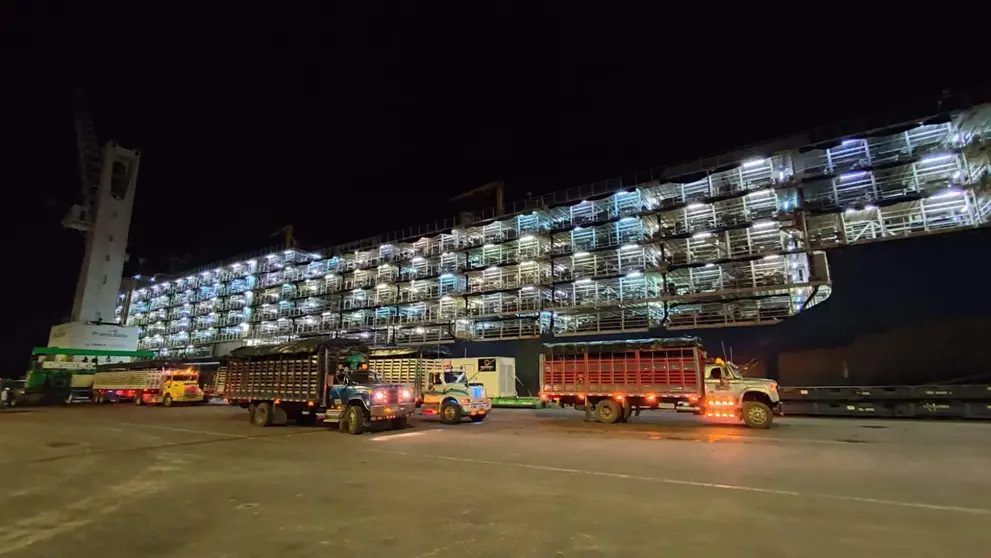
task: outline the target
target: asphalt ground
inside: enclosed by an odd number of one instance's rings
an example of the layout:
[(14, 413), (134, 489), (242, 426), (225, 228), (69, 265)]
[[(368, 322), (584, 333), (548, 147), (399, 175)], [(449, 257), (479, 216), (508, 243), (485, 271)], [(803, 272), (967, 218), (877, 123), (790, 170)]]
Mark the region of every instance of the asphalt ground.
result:
[(515, 557), (652, 556), (940, 557), (990, 555), (991, 536), (991, 423), (782, 418), (768, 431), (702, 423), (698, 418), (657, 412), (617, 426), (584, 422), (580, 412), (564, 410), (495, 410), (486, 423), (443, 426), (431, 419), (416, 420), (409, 429), (350, 436), (319, 427), (258, 428), (248, 424), (245, 410), (226, 407), (149, 408), (89, 405), (0, 411), (0, 555), (4, 557), (266, 557), (286, 555), (469, 556)]

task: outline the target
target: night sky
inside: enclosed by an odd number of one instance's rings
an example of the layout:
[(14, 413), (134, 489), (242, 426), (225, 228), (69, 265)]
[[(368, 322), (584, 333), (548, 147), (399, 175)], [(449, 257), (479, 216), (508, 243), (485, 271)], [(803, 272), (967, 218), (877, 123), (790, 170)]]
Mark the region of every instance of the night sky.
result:
[[(968, 63), (929, 64), (922, 49), (907, 55), (881, 48), (884, 33), (840, 41), (835, 27), (766, 35), (736, 20), (737, 32), (692, 20), (698, 29), (652, 14), (578, 14), (504, 5), (486, 13), (405, 7), (401, 9), (307, 7), (284, 13), (172, 14), (104, 17), (95, 12), (5, 14), (2, 29), (10, 31), (10, 68), (2, 95), (13, 109), (3, 126), (14, 147), (4, 158), (5, 189), (16, 191), (7, 240), (16, 250), (7, 274), (25, 294), (2, 314), (7, 349), (0, 375), (22, 373), (32, 346), (47, 344), (48, 327), (68, 316), (84, 244), (79, 233), (61, 229), (59, 222), (78, 192), (71, 88), (78, 85), (91, 90), (97, 134), (143, 152), (130, 240), (130, 274), (144, 258), (144, 274), (194, 266), (278, 241), (269, 235), (290, 222), (302, 247), (313, 249), (453, 215), (459, 208), (445, 202), (452, 195), (499, 178), (507, 183), (509, 201), (725, 150), (917, 99), (936, 99), (943, 89), (979, 85), (981, 75)], [(767, 28), (790, 29), (759, 18)], [(786, 47), (787, 41), (821, 46)]]

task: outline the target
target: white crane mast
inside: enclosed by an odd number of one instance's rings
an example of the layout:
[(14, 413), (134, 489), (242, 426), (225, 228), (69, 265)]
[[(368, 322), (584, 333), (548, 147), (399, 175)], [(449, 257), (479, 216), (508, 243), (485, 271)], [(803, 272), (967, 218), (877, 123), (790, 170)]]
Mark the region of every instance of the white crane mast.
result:
[(66, 348), (93, 348), (134, 351), (137, 346), (137, 330), (132, 327), (122, 327), (114, 323), (117, 301), (124, 264), (127, 258), (126, 248), (140, 158), (140, 151), (125, 149), (112, 140), (100, 148), (89, 112), (80, 93), (76, 93), (75, 126), (80, 165), (81, 193), (80, 203), (73, 205), (62, 222), (65, 227), (81, 231), (85, 237), (85, 250), (69, 323), (53, 326), (48, 345)]

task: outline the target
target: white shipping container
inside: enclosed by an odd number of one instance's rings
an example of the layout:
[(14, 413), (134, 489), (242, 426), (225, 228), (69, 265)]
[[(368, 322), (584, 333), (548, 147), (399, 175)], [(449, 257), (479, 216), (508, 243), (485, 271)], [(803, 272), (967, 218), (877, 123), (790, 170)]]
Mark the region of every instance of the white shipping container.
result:
[(486, 394), (490, 397), (517, 397), (515, 366), (515, 358), (509, 357), (478, 357), (476, 358), (461, 358), (449, 359), (452, 367), (464, 369), (471, 381), (482, 383), (485, 387)]

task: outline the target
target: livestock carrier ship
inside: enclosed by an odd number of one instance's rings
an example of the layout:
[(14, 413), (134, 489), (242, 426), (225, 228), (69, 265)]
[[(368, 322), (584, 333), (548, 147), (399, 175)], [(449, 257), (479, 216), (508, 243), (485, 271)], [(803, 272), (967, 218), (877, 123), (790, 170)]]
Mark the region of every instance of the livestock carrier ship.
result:
[(941, 111), (911, 111), (851, 122), (712, 157), (498, 206), (489, 210), (318, 250), (283, 247), (225, 259), (175, 275), (125, 279), (114, 320), (139, 329), (139, 348), (168, 358), (222, 356), (238, 346), (284, 342), (300, 336), (321, 334), (361, 339), (372, 345), (413, 345), (551, 338), (594, 339), (613, 334), (631, 337), (729, 327), (777, 324), (828, 299), (832, 285), (826, 251), (835, 247), (982, 227), (991, 219), (991, 103)]

